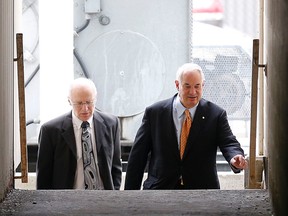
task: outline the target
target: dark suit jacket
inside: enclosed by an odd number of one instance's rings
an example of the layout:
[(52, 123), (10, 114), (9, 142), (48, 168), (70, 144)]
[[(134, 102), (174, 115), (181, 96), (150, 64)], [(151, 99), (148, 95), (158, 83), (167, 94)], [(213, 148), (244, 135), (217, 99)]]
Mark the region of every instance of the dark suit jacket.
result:
[[(144, 170), (147, 160), (149, 154), (150, 156), (148, 170), (148, 178), (144, 181), (143, 189), (174, 189), (181, 175), (184, 182), (185, 189), (216, 189), (220, 188), (216, 166), (216, 162), (217, 146), (221, 150), (224, 157), (228, 161), (237, 154), (244, 154), (242, 149), (232, 132), (228, 123), (226, 111), (211, 102), (201, 99), (197, 108), (193, 121), (183, 158), (182, 160), (180, 159), (176, 131), (172, 115), (173, 103), (174, 97), (157, 103), (151, 106), (146, 108), (141, 126), (138, 131), (131, 151), (129, 157), (126, 175), (125, 185), (125, 189), (140, 189)], [(235, 173), (241, 170), (233, 169)]]
[[(72, 123), (72, 111), (66, 114), (50, 121), (42, 125), (39, 136), (39, 145), (37, 165), (37, 189), (73, 189), (77, 161), (76, 144), (73, 126)], [(120, 132), (119, 123), (117, 117), (112, 116), (96, 111), (95, 110), (93, 118), (96, 137), (98, 162), (100, 175), (103, 181), (104, 188), (111, 190), (120, 188), (122, 175), (121, 155), (120, 144)]]

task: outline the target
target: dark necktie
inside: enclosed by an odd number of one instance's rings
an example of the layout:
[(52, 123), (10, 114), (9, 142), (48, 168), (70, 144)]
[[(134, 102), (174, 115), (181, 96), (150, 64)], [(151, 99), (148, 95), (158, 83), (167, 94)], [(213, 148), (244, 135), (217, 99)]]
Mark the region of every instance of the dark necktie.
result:
[(180, 156), (182, 160), (183, 156), (186, 146), (187, 142), (187, 141), (191, 126), (192, 122), (192, 120), (190, 116), (189, 110), (187, 108), (185, 111), (185, 118), (182, 125), (180, 140)]
[(97, 189), (97, 178), (96, 173), (97, 173), (95, 161), (93, 151), (91, 137), (90, 133), (88, 129), (89, 128), (89, 124), (87, 121), (83, 122), (81, 126), (82, 128), (82, 134), (81, 138), (82, 144), (82, 154), (84, 169), (84, 173), (85, 189)]

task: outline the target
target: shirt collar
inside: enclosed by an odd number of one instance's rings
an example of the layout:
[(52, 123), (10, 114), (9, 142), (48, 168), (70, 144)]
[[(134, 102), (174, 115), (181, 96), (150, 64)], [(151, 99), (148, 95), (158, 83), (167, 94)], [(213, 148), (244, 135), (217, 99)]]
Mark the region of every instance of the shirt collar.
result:
[[(180, 118), (181, 118), (184, 113), (184, 112), (186, 109), (182, 104), (180, 101), (180, 99), (179, 94), (178, 94), (175, 99), (174, 102), (174, 106), (176, 110), (177, 114), (177, 117)], [(197, 103), (196, 106), (193, 107), (189, 109), (189, 111), (192, 117), (194, 117), (195, 112), (199, 103)]]
[[(81, 128), (81, 125), (83, 121), (78, 118), (74, 113), (72, 110), (72, 121), (75, 126), (79, 129)], [(89, 122), (90, 126), (91, 127), (92, 127), (93, 121), (92, 122), (93, 116), (92, 116), (86, 121)]]

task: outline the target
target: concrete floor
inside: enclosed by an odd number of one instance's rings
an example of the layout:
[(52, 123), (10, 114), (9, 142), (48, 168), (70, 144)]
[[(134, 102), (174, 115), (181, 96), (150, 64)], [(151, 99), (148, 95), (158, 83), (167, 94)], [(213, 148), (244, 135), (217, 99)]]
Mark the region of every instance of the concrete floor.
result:
[(144, 190), (138, 191), (96, 191), (74, 190), (58, 191), (20, 190), (14, 189), (0, 205), (0, 215), (81, 215), (191, 215), (220, 216), (228, 215), (255, 216), (272, 215), (272, 212), (267, 190), (186, 190), (182, 191), (178, 190), (173, 191), (169, 190), (148, 191)]

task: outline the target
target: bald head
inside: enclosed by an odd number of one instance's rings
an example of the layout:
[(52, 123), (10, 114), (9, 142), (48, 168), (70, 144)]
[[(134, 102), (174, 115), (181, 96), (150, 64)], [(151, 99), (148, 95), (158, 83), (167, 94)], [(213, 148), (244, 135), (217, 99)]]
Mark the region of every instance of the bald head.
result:
[(180, 101), (184, 107), (189, 109), (197, 105), (201, 99), (203, 90), (204, 82), (205, 78), (201, 68), (199, 65), (191, 63), (187, 63), (179, 67), (179, 68), (176, 74), (176, 78), (175, 83), (177, 91), (178, 89), (178, 93), (180, 100)]
[(95, 85), (92, 80), (85, 78), (77, 78), (71, 83), (68, 95), (68, 100), (73, 109), (72, 109), (74, 113), (79, 119), (83, 121), (87, 121), (93, 114), (94, 112), (97, 94), (96, 86)]
[(97, 90), (95, 85), (93, 81), (89, 79), (80, 77), (82, 78), (78, 78), (72, 81), (68, 94), (68, 98), (71, 98), (72, 94), (75, 90), (77, 91), (83, 89), (89, 90), (95, 96), (95, 100), (97, 95)]
[(176, 80), (180, 82), (181, 84), (183, 74), (187, 72), (189, 72), (198, 71), (200, 74), (203, 82), (205, 81), (205, 77), (201, 67), (199, 65), (192, 63), (186, 63), (182, 65), (182, 66), (178, 68), (176, 75)]

